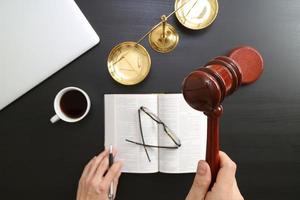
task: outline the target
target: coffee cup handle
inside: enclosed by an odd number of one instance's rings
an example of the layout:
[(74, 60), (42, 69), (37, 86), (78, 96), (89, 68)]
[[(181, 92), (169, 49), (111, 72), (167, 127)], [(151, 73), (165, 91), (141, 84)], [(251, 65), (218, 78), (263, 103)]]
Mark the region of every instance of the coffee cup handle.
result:
[(60, 120), (59, 116), (57, 114), (52, 117), (51, 116), (51, 120), (50, 118), (51, 123), (54, 123)]

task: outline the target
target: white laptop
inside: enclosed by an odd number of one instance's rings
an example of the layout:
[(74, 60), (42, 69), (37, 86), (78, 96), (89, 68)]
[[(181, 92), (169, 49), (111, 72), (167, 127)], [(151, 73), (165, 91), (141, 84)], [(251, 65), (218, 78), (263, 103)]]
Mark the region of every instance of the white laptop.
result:
[(0, 0), (0, 110), (60, 69), (88, 50), (99, 42), (99, 38), (89, 23), (73, 0)]

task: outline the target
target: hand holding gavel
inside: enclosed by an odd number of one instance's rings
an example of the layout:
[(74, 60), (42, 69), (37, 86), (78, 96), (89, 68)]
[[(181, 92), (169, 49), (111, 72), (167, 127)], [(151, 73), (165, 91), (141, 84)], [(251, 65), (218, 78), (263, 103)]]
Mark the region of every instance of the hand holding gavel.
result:
[(195, 109), (203, 112), (208, 117), (207, 128), (207, 137), (206, 160), (210, 166), (212, 175), (212, 184), (214, 183), (218, 172), (220, 163), (219, 156), (219, 120), (223, 110), (221, 103), (222, 103), (225, 97), (230, 95), (239, 88), (240, 85), (253, 83), (255, 81), (259, 78), (263, 70), (263, 59), (259, 52), (253, 48), (248, 46), (243, 46), (232, 50), (228, 56), (219, 56), (210, 61), (202, 67), (197, 69), (189, 74), (183, 81), (182, 90), (185, 99), (188, 104)]

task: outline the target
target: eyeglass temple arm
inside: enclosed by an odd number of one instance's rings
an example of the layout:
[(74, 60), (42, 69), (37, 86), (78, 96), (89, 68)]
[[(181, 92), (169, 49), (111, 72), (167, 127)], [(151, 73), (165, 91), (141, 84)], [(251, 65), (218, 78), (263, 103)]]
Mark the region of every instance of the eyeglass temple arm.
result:
[(166, 127), (167, 127), (163, 122), (162, 124), (164, 128), (165, 133), (169, 136), (176, 146), (181, 147), (181, 142), (179, 138), (177, 138), (177, 136), (167, 131)]
[(151, 119), (160, 124), (163, 124), (163, 122), (156, 120), (158, 119), (153, 118), (153, 116), (152, 115), (148, 113), (149, 112), (144, 109), (147, 107), (141, 106), (139, 110), (140, 111), (142, 111), (151, 118)]
[(139, 145), (146, 147), (160, 148), (171, 149), (177, 149), (180, 147), (176, 146), (172, 147), (166, 146), (158, 146), (146, 144), (144, 144), (130, 140), (129, 139), (125, 139), (126, 142), (129, 142), (134, 144)]
[[(152, 115), (148, 113), (149, 112), (144, 109), (147, 107), (142, 106), (139, 108), (139, 112), (142, 111), (146, 114), (153, 120), (159, 124), (163, 125), (164, 130), (174, 143), (175, 145), (179, 147), (181, 146), (181, 142), (180, 141), (176, 136), (171, 133), (167, 133), (169, 132), (166, 130), (167, 125), (158, 118), (160, 120), (158, 121), (157, 119), (153, 118), (153, 116)], [(179, 142), (179, 143), (175, 140), (177, 139)]]
[(151, 160), (149, 154), (145, 145), (145, 140), (144, 139), (142, 127), (141, 118), (141, 114), (140, 113), (142, 109), (140, 109), (138, 110), (139, 124), (141, 137), (143, 145), (145, 151), (149, 162), (151, 162)]

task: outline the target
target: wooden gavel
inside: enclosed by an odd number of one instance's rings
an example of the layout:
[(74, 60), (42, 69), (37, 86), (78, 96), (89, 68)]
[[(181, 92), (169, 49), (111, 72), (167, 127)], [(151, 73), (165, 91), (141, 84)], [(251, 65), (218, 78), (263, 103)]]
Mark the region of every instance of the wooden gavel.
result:
[(220, 167), (219, 150), (219, 128), (220, 118), (223, 112), (223, 109), (221, 104), (226, 96), (230, 95), (243, 84), (250, 84), (257, 80), (263, 71), (263, 59), (259, 52), (253, 48), (248, 46), (244, 46), (233, 49), (228, 56), (220, 56), (215, 58), (202, 67), (197, 69), (189, 74), (184, 80), (182, 86), (182, 92), (187, 103), (193, 108), (204, 113), (207, 117), (207, 135), (206, 160), (211, 168), (212, 178), (211, 185), (215, 182), (218, 171)]

